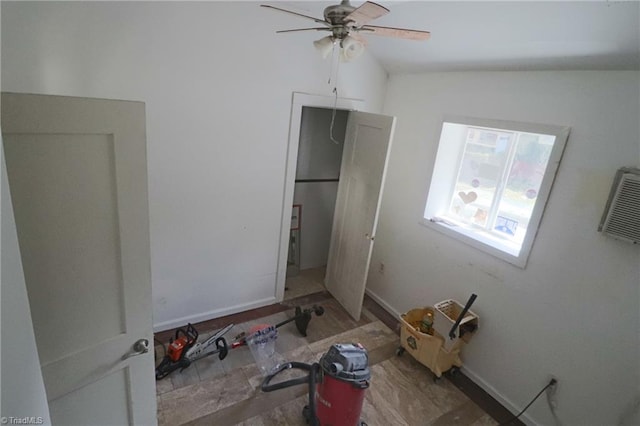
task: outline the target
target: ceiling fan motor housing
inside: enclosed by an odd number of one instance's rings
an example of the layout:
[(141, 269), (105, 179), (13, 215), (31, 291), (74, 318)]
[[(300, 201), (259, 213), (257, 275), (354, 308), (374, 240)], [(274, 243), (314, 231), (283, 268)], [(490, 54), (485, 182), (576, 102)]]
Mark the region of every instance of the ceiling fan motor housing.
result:
[(345, 22), (344, 19), (356, 9), (355, 7), (351, 6), (348, 0), (344, 0), (338, 5), (329, 6), (324, 9), (324, 19), (331, 24), (331, 28), (334, 38), (341, 40), (348, 36), (353, 25), (350, 21)]

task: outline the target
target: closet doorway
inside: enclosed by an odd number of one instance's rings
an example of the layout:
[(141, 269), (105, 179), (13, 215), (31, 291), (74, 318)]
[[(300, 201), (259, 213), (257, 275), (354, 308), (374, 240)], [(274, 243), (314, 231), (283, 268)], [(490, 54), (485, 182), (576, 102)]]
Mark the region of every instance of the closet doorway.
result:
[(313, 95), (302, 93), (293, 93), (283, 204), (283, 212), (276, 284), (276, 300), (285, 300), (325, 290), (324, 283), (344, 142), (345, 133), (349, 112), (363, 108), (364, 101), (356, 99), (336, 98), (331, 96)]
[(284, 297), (285, 300), (325, 290), (324, 283), (341, 166), (345, 134), (349, 112), (348, 110), (303, 106), (302, 109), (294, 185), (293, 202), (287, 260), (287, 266)]
[[(329, 243), (326, 274), (324, 280), (327, 289), (355, 320), (359, 320), (364, 296), (379, 214), (387, 167), (395, 126), (395, 117), (361, 112), (351, 108), (346, 111), (346, 129), (343, 136), (337, 135), (336, 126), (338, 111), (344, 109), (336, 101), (328, 127), (320, 125), (321, 133), (329, 132), (329, 141), (320, 137), (318, 144), (311, 145), (309, 157), (327, 158), (340, 156), (340, 169)], [(298, 274), (304, 267), (304, 241), (309, 231), (305, 231), (306, 215), (304, 205), (297, 202), (299, 212), (293, 221), (291, 215), (296, 184), (323, 183), (336, 183), (330, 171), (327, 179), (305, 178), (303, 174), (298, 175), (298, 169), (302, 172), (306, 166), (303, 162), (298, 168), (298, 161), (304, 157), (300, 142), (301, 136), (307, 133), (302, 131), (302, 112), (309, 114), (314, 110), (305, 107), (319, 107), (301, 103), (298, 109), (294, 93), (289, 144), (289, 154), (287, 167), (278, 271), (276, 283), (276, 299), (283, 300), (287, 264), (295, 264), (297, 246), (300, 250)], [(314, 146), (320, 146), (329, 153), (314, 152)], [(292, 238), (292, 230), (299, 233), (299, 238)], [(334, 144), (337, 151), (331, 151), (330, 144)], [(311, 244), (318, 247), (319, 238)], [(297, 196), (300, 201), (303, 197), (300, 192)], [(293, 115), (299, 111), (299, 118)], [(296, 183), (296, 176), (300, 177)]]

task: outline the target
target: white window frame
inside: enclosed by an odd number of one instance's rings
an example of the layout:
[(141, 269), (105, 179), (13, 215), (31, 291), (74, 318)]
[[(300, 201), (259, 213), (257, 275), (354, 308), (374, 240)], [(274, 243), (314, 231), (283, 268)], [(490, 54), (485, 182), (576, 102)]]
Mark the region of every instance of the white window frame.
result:
[[(570, 131), (569, 127), (563, 126), (455, 116), (445, 116), (440, 127), (438, 149), (428, 193), (424, 204), (425, 208), (421, 224), (465, 243), (521, 268), (525, 268), (564, 150)], [(444, 217), (457, 181), (457, 176), (465, 145), (465, 138), (461, 137), (451, 144), (451, 138), (443, 137), (442, 132), (445, 123), (459, 124), (471, 127), (481, 127), (511, 131), (551, 135), (555, 136), (555, 140), (522, 244), (520, 248), (509, 242), (471, 225), (456, 222)]]

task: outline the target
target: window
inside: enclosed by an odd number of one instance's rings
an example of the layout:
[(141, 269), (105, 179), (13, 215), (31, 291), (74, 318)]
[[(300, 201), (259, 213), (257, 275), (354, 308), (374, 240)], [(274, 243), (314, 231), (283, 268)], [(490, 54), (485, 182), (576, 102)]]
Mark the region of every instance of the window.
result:
[(424, 213), (424, 224), (521, 267), (525, 266), (555, 175), (569, 132), (568, 127), (467, 118), (448, 118), (443, 123), (437, 155)]

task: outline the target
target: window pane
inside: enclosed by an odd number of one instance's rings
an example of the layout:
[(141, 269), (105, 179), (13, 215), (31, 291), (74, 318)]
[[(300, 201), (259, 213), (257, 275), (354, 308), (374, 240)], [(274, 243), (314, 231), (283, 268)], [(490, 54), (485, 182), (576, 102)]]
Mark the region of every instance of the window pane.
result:
[(455, 187), (452, 196), (449, 211), (450, 216), (465, 223), (472, 223), (483, 227), (487, 225), (498, 185), (502, 178), (512, 141), (513, 133), (477, 128), (468, 128), (464, 151)]
[(519, 242), (523, 242), (529, 222), (553, 147), (555, 136), (526, 133), (520, 133), (516, 145), (516, 152), (510, 170), (505, 190), (500, 201), (494, 228), (499, 234)]

